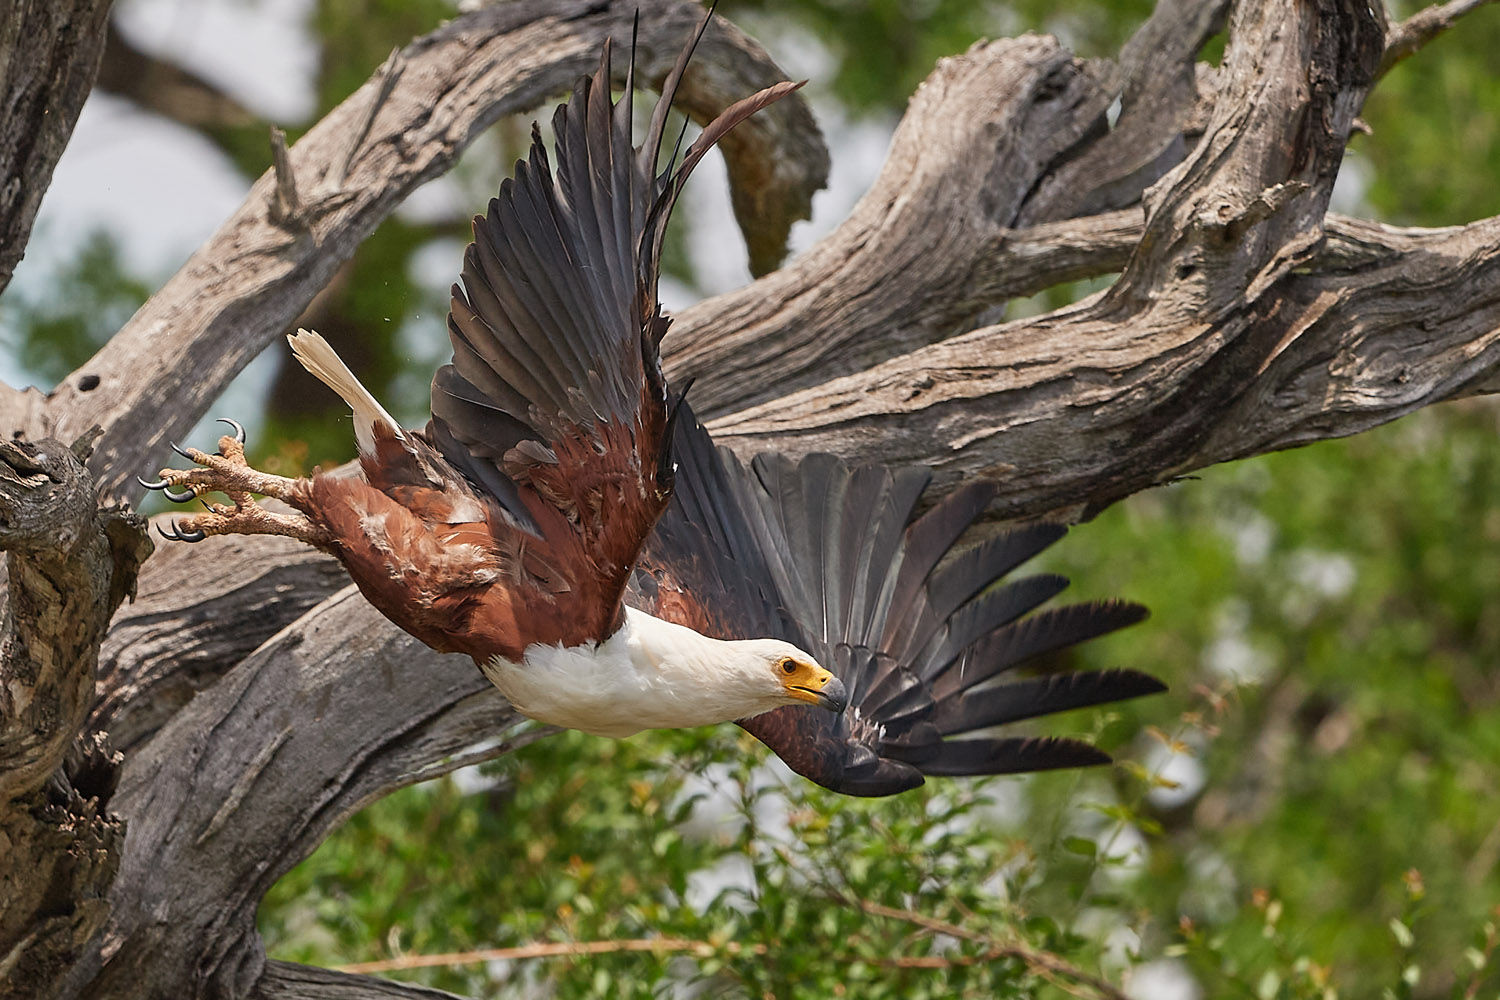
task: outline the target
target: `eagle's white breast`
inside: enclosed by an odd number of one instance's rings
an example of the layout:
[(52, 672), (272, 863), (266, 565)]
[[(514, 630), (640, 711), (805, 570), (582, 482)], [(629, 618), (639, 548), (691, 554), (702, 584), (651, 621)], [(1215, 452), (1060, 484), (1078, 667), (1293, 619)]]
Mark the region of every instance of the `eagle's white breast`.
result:
[(624, 626), (604, 642), (568, 647), (534, 645), (526, 649), (520, 664), (497, 657), (482, 665), (486, 675), (517, 709), (533, 719), (598, 735), (620, 738), (651, 728), (679, 728), (721, 723), (765, 712), (790, 702), (771, 669), (762, 647), (773, 641), (734, 642), (717, 640), (627, 607)]

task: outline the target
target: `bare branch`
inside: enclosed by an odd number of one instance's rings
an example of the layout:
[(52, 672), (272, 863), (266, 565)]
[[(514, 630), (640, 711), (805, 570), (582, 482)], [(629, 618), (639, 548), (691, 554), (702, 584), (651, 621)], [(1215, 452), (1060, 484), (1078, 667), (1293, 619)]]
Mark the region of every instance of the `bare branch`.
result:
[(0, 441), (0, 548), (6, 549), (7, 586), (0, 640), (0, 840), (6, 860), (0, 871), (0, 996), (14, 996), (19, 984), (47, 996), (105, 915), (102, 899), (114, 876), (122, 832), (120, 822), (105, 811), (119, 762), (98, 739), (78, 739), (91, 701), (99, 647), (112, 612), (134, 588), (136, 570), (152, 549), (140, 519), (127, 511), (97, 507), (93, 482), (83, 466), (92, 436), (70, 447), (50, 438), (34, 443)]
[[(310, 208), (301, 225), (288, 232), (270, 218), (276, 179), (269, 173), (259, 180), (240, 209), (80, 372), (97, 375), (101, 382), (85, 394), (71, 376), (49, 401), (45, 421), (64, 432), (98, 422), (107, 434), (92, 464), (107, 494), (131, 495), (130, 477), (197, 420), (232, 377), (295, 318), (366, 235), (415, 187), (447, 170), (475, 136), (501, 116), (534, 107), (548, 96), (563, 91), (590, 67), (606, 34), (628, 46), (636, 4), (526, 0), (466, 14), (403, 49), (404, 73), (379, 73), (302, 138), (289, 153), (301, 199)], [(790, 99), (758, 117), (744, 139), (737, 171), (776, 182), (765, 197), (767, 229), (753, 241), (784, 241), (786, 228), (821, 180), (817, 166), (827, 160), (805, 107)], [(663, 78), (702, 9), (684, 0), (643, 2), (637, 68), (645, 80)], [(704, 39), (702, 62), (737, 66), (741, 77), (784, 78), (759, 46), (728, 25)], [(684, 103), (695, 116), (716, 112), (744, 94), (713, 92), (706, 74), (684, 89)], [(783, 161), (808, 166), (802, 171), (766, 166)], [(347, 159), (349, 176), (341, 185), (336, 176)], [(375, 107), (365, 142), (357, 143)], [(27, 426), (33, 437), (49, 428)]]
[(109, 960), (86, 972), (97, 977), (89, 989), (111, 997), (193, 995), (211, 981), (228, 995), (243, 995), (260, 975), (265, 959), (254, 923), (255, 910), (266, 890), (355, 810), (399, 787), (502, 753), (549, 731), (517, 716), (466, 657), (439, 655), (385, 621), (349, 586), (267, 642), (214, 685), (196, 696), (128, 759), (114, 803), (131, 832), (111, 898), (129, 903), (115, 906), (104, 931)]
[(1390, 27), (1386, 39), (1386, 47), (1378, 75), (1383, 76), (1399, 62), (1411, 56), (1455, 24), (1458, 19), (1493, 0), (1449, 0), (1422, 9), (1404, 21)]
[(1052, 38), (1028, 36), (975, 46), (964, 56), (943, 60), (915, 96), (897, 132), (883, 172), (846, 221), (819, 244), (778, 271), (744, 288), (687, 309), (676, 321), (663, 347), (671, 378), (698, 378), (694, 404), (703, 415), (725, 414), (941, 339), (992, 302), (973, 288), (973, 270), (1003, 246), (1016, 213), (1039, 175), (1092, 124), (1075, 118), (1071, 111), (1096, 93), (1100, 82)]
[[(1118, 209), (1138, 203), (1141, 193), (1184, 158), (1198, 136), (1189, 134), (1199, 103), (1196, 55), (1207, 40), (1223, 26), (1229, 0), (1161, 0), (1151, 16), (1123, 47), (1118, 66), (1112, 67), (1091, 108), (1078, 114), (1091, 115), (1099, 125), (1076, 148), (1066, 151), (1060, 161), (1042, 177), (1016, 217), (1019, 226)], [(1103, 122), (1112, 101), (1120, 101), (1118, 119), (1111, 128)]]
[(250, 1000), (388, 1000), (458, 1000), (453, 994), (412, 984), (278, 961), (267, 961), (264, 972), (249, 994)]
[(202, 690), (210, 686), (262, 644), (348, 583), (347, 575), (334, 559), (289, 538), (263, 536), (213, 536), (196, 545), (164, 544), (141, 570), (136, 599), (117, 613), (100, 652), (100, 677), (89, 728), (109, 731), (113, 748), (130, 753)]
[[(831, 450), (853, 458), (928, 462), (949, 484), (969, 474), (1000, 480), (1002, 516), (1017, 516), (1076, 506), (1079, 512), (1205, 464), (1201, 448), (1243, 394), (1297, 317), (1277, 306), (1302, 278), (1290, 272), (1308, 261), (1321, 236), (1323, 212), (1349, 127), (1374, 70), (1384, 29), (1356, 2), (1357, 10), (1281, 5), (1241, 7), (1226, 65), (1226, 83), (1205, 140), (1151, 193), (1145, 235), (1120, 281), (1106, 293), (1048, 316), (976, 331), (710, 424), (719, 439), (740, 452)], [(1483, 235), (1472, 233), (1468, 245), (1483, 244)], [(1482, 327), (1482, 312), (1467, 329)]]

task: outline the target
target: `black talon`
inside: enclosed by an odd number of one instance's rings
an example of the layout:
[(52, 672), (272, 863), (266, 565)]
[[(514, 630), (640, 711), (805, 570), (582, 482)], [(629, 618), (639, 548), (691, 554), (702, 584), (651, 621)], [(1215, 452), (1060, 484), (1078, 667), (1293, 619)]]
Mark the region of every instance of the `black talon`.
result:
[(170, 446), (176, 453), (190, 461), (194, 461), (191, 455), (177, 444), (176, 442), (169, 442)]
[(227, 418), (216, 418), (218, 422), (225, 423), (234, 429), (234, 435), (235, 439), (240, 445), (244, 445), (246, 441), (246, 434), (243, 426), (233, 419)]
[(173, 492), (170, 488), (171, 484), (163, 479), (154, 483), (146, 481), (137, 475), (137, 481), (145, 488), (149, 490), (160, 490), (166, 498), (174, 502), (182, 503), (194, 499), (197, 495), (191, 488), (181, 492)]
[(190, 530), (184, 533), (180, 532), (178, 522), (172, 521), (170, 532), (159, 524), (156, 525), (158, 531), (164, 538), (186, 542), (198, 542), (206, 538), (206, 534), (200, 530)]

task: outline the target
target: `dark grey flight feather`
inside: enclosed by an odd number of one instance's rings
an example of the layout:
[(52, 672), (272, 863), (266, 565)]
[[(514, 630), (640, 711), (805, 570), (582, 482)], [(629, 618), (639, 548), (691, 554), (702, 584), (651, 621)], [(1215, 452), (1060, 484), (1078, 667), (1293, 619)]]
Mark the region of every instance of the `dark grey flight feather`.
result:
[(1072, 740), (993, 737), (988, 731), (1007, 723), (1164, 690), (1156, 679), (1129, 669), (1025, 677), (1007, 682), (1004, 676), (1046, 654), (1143, 619), (1144, 607), (1110, 600), (1035, 611), (1068, 583), (1051, 573), (1002, 582), (1002, 577), (1061, 537), (1065, 529), (1051, 525), (1022, 527), (954, 553), (954, 545), (990, 502), (994, 487), (981, 483), (961, 487), (918, 517), (914, 513), (931, 476), (923, 469), (850, 468), (832, 456), (758, 456), (749, 469), (713, 444), (684, 405), (674, 443), (680, 489), (646, 546), (631, 591), (639, 606), (722, 638), (781, 637), (806, 649), (844, 681), (850, 705), (841, 715), (802, 706), (783, 708), (740, 722), (801, 774), (836, 791), (858, 795), (888, 795), (923, 783), (924, 776), (996, 774), (1100, 764), (1109, 758), (1091, 745)]
[(733, 105), (709, 123), (681, 163), (659, 164), (665, 121), (685, 69), (713, 14), (708, 11), (662, 88), (644, 144), (632, 145), (633, 52), (622, 99), (611, 100), (611, 45), (606, 41), (595, 73), (580, 80), (569, 99), (554, 113), (555, 163), (534, 125), (530, 150), (474, 225), (474, 241), (465, 253), (461, 283), (453, 288), (449, 325), (454, 358), (433, 379), (430, 439), (474, 486), (496, 497), (514, 516), (526, 517), (506, 463), (541, 460), (560, 437), (597, 438), (600, 421), (635, 426), (641, 411), (666, 406), (667, 395), (656, 352), (667, 323), (656, 300), (661, 239), (678, 193), (703, 153), (737, 123), (801, 85), (781, 82)]

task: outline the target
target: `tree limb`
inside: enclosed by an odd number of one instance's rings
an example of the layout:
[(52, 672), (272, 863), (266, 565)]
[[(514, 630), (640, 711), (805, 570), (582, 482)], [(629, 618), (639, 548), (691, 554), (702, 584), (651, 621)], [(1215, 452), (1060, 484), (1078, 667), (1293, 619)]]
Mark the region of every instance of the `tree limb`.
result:
[(123, 828), (106, 810), (119, 762), (100, 739), (80, 735), (91, 702), (99, 647), (112, 612), (134, 589), (136, 570), (152, 549), (139, 518), (127, 511), (97, 506), (93, 481), (83, 466), (91, 437), (69, 446), (50, 438), (35, 443), (0, 441), (0, 549), (6, 550), (7, 586), (0, 640), (0, 839), (6, 863), (0, 870), (0, 996), (22, 995), (33, 988), (45, 994), (70, 967), (106, 913), (102, 900), (115, 874)]
[(1002, 248), (1016, 215), (1039, 175), (1094, 124), (1074, 111), (1094, 99), (1102, 85), (1096, 74), (1049, 37), (1027, 36), (977, 45), (963, 56), (943, 60), (916, 94), (896, 133), (882, 174), (842, 225), (806, 253), (754, 284), (696, 305), (678, 316), (663, 346), (669, 375), (679, 381), (697, 378), (693, 405), (705, 416), (724, 414), (860, 368), (942, 338), (995, 301), (976, 293), (974, 268)]
[[(165, 545), (142, 567), (136, 599), (117, 614), (100, 651), (99, 681), (89, 727), (109, 732), (114, 749), (128, 753), (151, 736), (182, 707), (264, 643), (349, 582), (338, 562), (295, 540), (274, 536), (211, 536), (198, 545)], [(157, 525), (171, 521), (164, 515)]]
[[(524, 0), (461, 16), (403, 49), (398, 60), (405, 67), (393, 84), (381, 72), (320, 122), (290, 150), (290, 162), (308, 210), (292, 224), (276, 224), (271, 215), (276, 185), (270, 172), (260, 178), (241, 207), (93, 359), (62, 383), (47, 403), (41, 426), (26, 426), (30, 436), (100, 424), (106, 433), (92, 464), (107, 495), (135, 496), (130, 478), (197, 421), (234, 375), (290, 324), (361, 241), (411, 190), (448, 169), (471, 140), (501, 116), (526, 110), (568, 87), (593, 64), (606, 34), (628, 49), (635, 10), (641, 8), (637, 70), (646, 81), (663, 78), (702, 11), (684, 0), (654, 0), (644, 3)], [(805, 207), (826, 170), (826, 154), (806, 108), (792, 98), (756, 117), (736, 146), (726, 147), (732, 174), (770, 181), (759, 201), (765, 213), (750, 231), (753, 245), (784, 244), (786, 229)], [(733, 74), (694, 74), (683, 86), (684, 107), (695, 116), (712, 115), (743, 95), (747, 79), (759, 86), (784, 77), (761, 48), (722, 21), (703, 41), (701, 62), (735, 67)]]
[(263, 894), (353, 812), (395, 789), (507, 752), (552, 730), (529, 723), (513, 711), (466, 657), (439, 655), (390, 625), (349, 585), (283, 630), (178, 712), (128, 758), (113, 805), (131, 831), (111, 895), (112, 910), (99, 942), (101, 961), (82, 963), (73, 986), (113, 998), (246, 994), (260, 976), (266, 959), (253, 918)]
[(250, 1000), (387, 1000), (461, 1000), (449, 993), (413, 984), (278, 961), (267, 961), (263, 974), (249, 994)]
[[(1332, 176), (1387, 34), (1362, 2), (1240, 5), (1224, 67), (1205, 86), (1191, 60), (1219, 5), (1173, 0), (1142, 31), (1118, 68), (1079, 62), (1047, 38), (994, 43), (944, 63), (914, 99), (881, 179), (845, 225), (790, 268), (684, 315), (669, 344), (674, 373), (702, 368), (705, 409), (733, 414), (714, 427), (735, 448), (834, 449), (853, 459), (934, 462), (945, 481), (976, 473), (1001, 479), (1003, 513), (1081, 512), (1198, 465), (1370, 424), (1436, 397), (1493, 388), (1500, 309), (1497, 220), (1452, 230), (1410, 231), (1323, 217)], [(465, 659), (437, 656), (378, 617), (327, 562), (272, 538), (176, 547), (142, 575), (142, 603), (123, 616), (105, 648), (102, 696), (94, 716), (133, 748), (111, 806), (131, 824), (105, 924), (60, 995), (434, 996), (433, 992), (266, 961), (253, 919), (263, 892), (356, 808), (392, 790), (536, 738)], [(532, 105), (586, 70), (605, 31), (623, 41), (629, 14), (611, 5), (521, 3), (468, 15), (415, 43), (291, 150), (280, 222), (272, 222), (273, 177), (263, 177), (241, 210), (81, 374), (98, 371), (105, 385), (84, 395), (75, 376), (49, 402), (28, 396), (29, 428), (102, 418), (112, 429), (97, 467), (113, 491), (145, 464), (160, 441), (194, 421), (235, 371), (289, 322), (332, 270), (411, 187), (447, 168), (472, 135), (501, 113)], [(1046, 317), (982, 329), (933, 345), (998, 302), (1063, 279), (1124, 270), (1110, 291)], [(745, 176), (802, 165), (763, 211), (781, 234), (822, 154), (793, 120)], [(654, 0), (642, 26), (642, 75), (662, 72), (695, 15), (691, 5)], [(1117, 174), (1080, 168), (1112, 141), (1100, 118), (1116, 94), (1139, 156), (1113, 159)], [(760, 84), (706, 75), (683, 90), (703, 112)], [(769, 60), (732, 35), (702, 60), (774, 72)], [(97, 828), (90, 885), (109, 885), (119, 825)], [(1178, 12), (1194, 26), (1156, 71), (1150, 38)], [(1150, 182), (1143, 206), (1070, 219), (1063, 215), (1130, 202)], [(1102, 187), (1076, 191), (1052, 179), (1069, 171)], [(75, 927), (91, 928), (104, 914), (97, 905)], [(22, 785), (45, 769), (20, 767)]]
[(1458, 19), (1493, 0), (1449, 0), (1422, 9), (1405, 20), (1389, 28), (1386, 40), (1386, 47), (1379, 70), (1379, 75), (1383, 76), (1399, 62), (1411, 56), (1455, 24)]
[[(1289, 332), (1305, 330), (1315, 319), (1285, 308), (1303, 279), (1291, 272), (1306, 265), (1317, 249), (1326, 203), (1350, 125), (1378, 64), (1384, 27), (1360, 11), (1270, 5), (1255, 19), (1239, 7), (1214, 117), (1195, 151), (1148, 194), (1144, 235), (1118, 283), (1101, 295), (1047, 316), (979, 330), (710, 424), (720, 441), (738, 450), (835, 451), (849, 458), (929, 462), (946, 483), (975, 473), (1000, 480), (999, 514), (1014, 517), (1071, 507), (1084, 512), (1201, 465), (1214, 428), (1239, 432), (1228, 420), (1231, 401), (1260, 395), (1252, 386)], [(1342, 281), (1375, 282), (1378, 296), (1391, 293), (1392, 273), (1363, 271)], [(1464, 237), (1471, 250), (1485, 242), (1482, 227)], [(1482, 311), (1464, 324), (1470, 331), (1484, 324)], [(1217, 441), (1212, 461), (1223, 460), (1225, 447)], [(1266, 445), (1241, 440), (1248, 454)], [(1319, 318), (1333, 305), (1324, 298)]]

